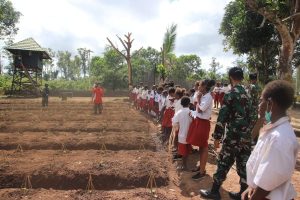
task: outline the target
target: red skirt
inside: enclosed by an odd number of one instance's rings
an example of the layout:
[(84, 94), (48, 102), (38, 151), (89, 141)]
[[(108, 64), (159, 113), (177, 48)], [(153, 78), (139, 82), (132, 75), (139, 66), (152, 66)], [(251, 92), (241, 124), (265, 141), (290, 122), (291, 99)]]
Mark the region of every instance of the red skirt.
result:
[(149, 108), (153, 110), (154, 110), (154, 98), (150, 98), (149, 103)]
[(192, 146), (190, 144), (186, 144), (178, 143), (178, 154), (183, 156), (184, 157), (188, 156), (191, 152), (192, 150)]
[(189, 128), (189, 130), (187, 138), (187, 143), (191, 144), (195, 146), (202, 147), (208, 147), (208, 143), (210, 128), (210, 121), (208, 120), (197, 118), (193, 120)]
[(147, 104), (147, 100), (146, 99), (142, 99), (141, 102), (141, 108), (146, 108)]
[(162, 121), (162, 127), (172, 127), (172, 119), (174, 115), (174, 111), (175, 112), (173, 109), (169, 108), (165, 110), (164, 113)]

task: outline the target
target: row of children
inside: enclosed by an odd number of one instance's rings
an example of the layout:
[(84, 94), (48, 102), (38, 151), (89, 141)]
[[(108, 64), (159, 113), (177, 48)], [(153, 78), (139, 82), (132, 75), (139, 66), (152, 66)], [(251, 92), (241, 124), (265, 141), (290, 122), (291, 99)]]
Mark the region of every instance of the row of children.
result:
[[(291, 183), (291, 179), (297, 158), (297, 154), (299, 147), (294, 131), (289, 123), (286, 111), (293, 103), (293, 87), (286, 81), (274, 81), (269, 83), (262, 92), (260, 104), (259, 103), (259, 91), (256, 81), (256, 74), (250, 74), (250, 84), (246, 87), (242, 83), (244, 77), (242, 68), (235, 67), (230, 69), (228, 74), (231, 88), (226, 91), (222, 100), (222, 104), (212, 136), (215, 148), (219, 148), (222, 141), (222, 147), (217, 160), (217, 169), (213, 176), (213, 184), (210, 190), (200, 190), (200, 195), (208, 199), (222, 199), (219, 190), (233, 164), (236, 162), (236, 169), (240, 179), (240, 192), (229, 192), (231, 199), (249, 199), (253, 200), (266, 199), (280, 199), (291, 200), (297, 196)], [(206, 174), (206, 165), (208, 157), (208, 142), (210, 130), (210, 122), (215, 94), (215, 80), (204, 80), (195, 84), (194, 90), (188, 91), (168, 85), (168, 95), (165, 88), (159, 87), (156, 93), (154, 87), (154, 111), (160, 116), (163, 130), (163, 142), (169, 141), (176, 153), (172, 159), (177, 160), (183, 159), (181, 169), (187, 170), (187, 160), (193, 146), (199, 147), (200, 165), (191, 171), (196, 173), (192, 178), (196, 180), (203, 178)], [(145, 97), (137, 95), (143, 94), (143, 88), (137, 93), (132, 91), (132, 97), (135, 101), (138, 108), (145, 110), (145, 103), (141, 103)], [(259, 136), (257, 144), (252, 152), (251, 142), (256, 135)], [(148, 104), (150, 106), (151, 95)]]

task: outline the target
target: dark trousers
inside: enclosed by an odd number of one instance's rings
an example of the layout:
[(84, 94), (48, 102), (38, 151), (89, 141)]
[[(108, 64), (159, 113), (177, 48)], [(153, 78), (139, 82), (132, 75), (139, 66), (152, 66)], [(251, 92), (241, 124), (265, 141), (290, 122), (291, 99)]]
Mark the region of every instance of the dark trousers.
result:
[(42, 96), (42, 106), (44, 107), (48, 107), (48, 96), (44, 96), (43, 98)]
[(94, 104), (94, 114), (98, 114), (97, 113), (101, 114), (103, 109), (103, 108), (102, 104)]
[(236, 168), (237, 172), (240, 177), (240, 182), (246, 183), (246, 164), (251, 153), (251, 144), (228, 144), (224, 143), (220, 152), (218, 161), (217, 166), (217, 170), (215, 174), (213, 175), (214, 181), (221, 185), (222, 183), (226, 178), (228, 172), (235, 162), (236, 162)]

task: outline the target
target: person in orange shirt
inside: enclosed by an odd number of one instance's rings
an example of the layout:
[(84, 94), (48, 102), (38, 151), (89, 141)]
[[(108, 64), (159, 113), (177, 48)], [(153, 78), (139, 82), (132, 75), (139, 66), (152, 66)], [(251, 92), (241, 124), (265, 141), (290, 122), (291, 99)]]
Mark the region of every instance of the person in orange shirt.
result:
[(94, 104), (94, 114), (98, 114), (97, 113), (101, 114), (103, 109), (102, 102), (103, 93), (104, 93), (102, 88), (101, 88), (99, 83), (96, 83), (96, 84), (92, 91), (93, 95), (92, 96), (92, 100)]

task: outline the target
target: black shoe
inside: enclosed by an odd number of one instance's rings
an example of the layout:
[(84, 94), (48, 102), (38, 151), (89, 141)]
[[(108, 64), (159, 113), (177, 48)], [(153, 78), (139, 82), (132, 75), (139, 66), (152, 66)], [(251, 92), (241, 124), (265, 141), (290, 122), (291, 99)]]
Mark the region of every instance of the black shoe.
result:
[(241, 196), (244, 191), (248, 188), (248, 185), (247, 184), (242, 182), (240, 185), (240, 191), (238, 192), (229, 192), (229, 195), (231, 199), (237, 200), (241, 200)]
[(193, 180), (199, 180), (205, 177), (206, 176), (206, 172), (201, 173), (199, 172), (193, 176), (192, 177)]
[(219, 191), (213, 192), (209, 190), (200, 190), (199, 192), (202, 198), (203, 197), (207, 199), (220, 200), (221, 200), (221, 196)]
[(236, 193), (238, 192), (229, 192), (229, 195), (231, 199), (236, 200), (241, 200), (241, 193), (240, 192)]
[(182, 160), (182, 156), (177, 154), (173, 156), (173, 161), (177, 161)]

